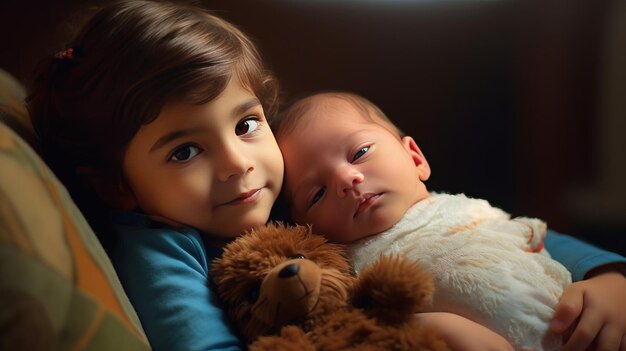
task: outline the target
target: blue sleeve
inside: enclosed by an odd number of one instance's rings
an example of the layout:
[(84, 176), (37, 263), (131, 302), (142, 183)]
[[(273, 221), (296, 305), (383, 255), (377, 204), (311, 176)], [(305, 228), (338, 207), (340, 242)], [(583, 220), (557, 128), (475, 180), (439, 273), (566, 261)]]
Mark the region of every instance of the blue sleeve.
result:
[(545, 247), (552, 257), (563, 265), (571, 272), (573, 281), (578, 281), (583, 280), (585, 275), (592, 269), (608, 264), (615, 263), (626, 263), (626, 258), (618, 254), (604, 250), (570, 236), (558, 233), (552, 230), (548, 230), (544, 243)]
[(182, 233), (171, 230), (155, 229), (140, 229), (123, 235), (112, 256), (124, 288), (140, 319), (153, 350), (157, 351), (162, 350), (175, 351), (242, 350), (241, 345), (226, 323), (223, 311), (215, 304), (213, 291), (209, 288), (207, 259), (200, 236), (196, 233)]

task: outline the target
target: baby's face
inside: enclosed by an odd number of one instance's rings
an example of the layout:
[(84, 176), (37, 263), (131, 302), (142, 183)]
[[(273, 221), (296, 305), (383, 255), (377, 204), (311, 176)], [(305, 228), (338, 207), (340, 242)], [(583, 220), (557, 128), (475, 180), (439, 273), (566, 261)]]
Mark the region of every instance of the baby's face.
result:
[(262, 106), (254, 94), (243, 87), (239, 81), (234, 77), (219, 96), (204, 105), (192, 105), (176, 102), (167, 103), (155, 121), (142, 127), (130, 142), (124, 158), (124, 171), (136, 205), (144, 212), (174, 222), (193, 227), (216, 236), (231, 238), (250, 228), (264, 224), (267, 220), (272, 206), (280, 190), (283, 174), (283, 164), (280, 150), (265, 118)]
[(424, 183), (431, 172), (422, 153), (410, 137), (400, 138), (381, 125), (364, 119), (350, 103), (339, 99), (333, 109), (311, 109), (291, 134), (281, 137), (279, 141), (285, 164), (285, 190), (292, 206), (292, 212), (297, 223), (312, 224), (315, 230), (335, 242), (346, 243), (386, 230), (401, 219), (405, 212), (418, 201), (429, 196)]

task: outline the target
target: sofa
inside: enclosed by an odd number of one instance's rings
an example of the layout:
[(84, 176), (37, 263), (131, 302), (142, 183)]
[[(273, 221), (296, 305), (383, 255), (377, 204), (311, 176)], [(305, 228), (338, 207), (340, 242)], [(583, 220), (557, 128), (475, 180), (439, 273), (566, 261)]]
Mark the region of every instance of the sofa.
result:
[(149, 345), (138, 318), (123, 290), (109, 259), (99, 241), (81, 213), (74, 204), (67, 191), (38, 155), (34, 135), (23, 103), (25, 95), (23, 87), (6, 71), (0, 70), (0, 350), (150, 350)]

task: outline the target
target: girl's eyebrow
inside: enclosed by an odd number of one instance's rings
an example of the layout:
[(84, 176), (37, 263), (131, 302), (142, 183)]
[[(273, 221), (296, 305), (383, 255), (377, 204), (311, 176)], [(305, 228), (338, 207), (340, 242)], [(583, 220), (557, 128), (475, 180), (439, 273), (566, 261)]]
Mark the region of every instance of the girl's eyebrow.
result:
[(234, 113), (235, 115), (239, 115), (244, 113), (249, 109), (256, 106), (261, 104), (260, 100), (258, 98), (254, 97), (255, 98), (251, 98), (238, 106), (234, 109)]
[(184, 137), (202, 132), (203, 128), (194, 127), (190, 128), (173, 131), (164, 135), (158, 139), (150, 149), (149, 152), (152, 152), (160, 148), (174, 140)]

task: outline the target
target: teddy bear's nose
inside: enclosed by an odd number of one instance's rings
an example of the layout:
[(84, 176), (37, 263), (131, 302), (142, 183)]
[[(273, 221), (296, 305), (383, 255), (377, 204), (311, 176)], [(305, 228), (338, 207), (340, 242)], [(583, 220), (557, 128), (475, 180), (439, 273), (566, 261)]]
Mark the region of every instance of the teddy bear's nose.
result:
[(279, 278), (288, 278), (298, 274), (300, 268), (299, 265), (292, 263), (282, 268), (278, 274)]

